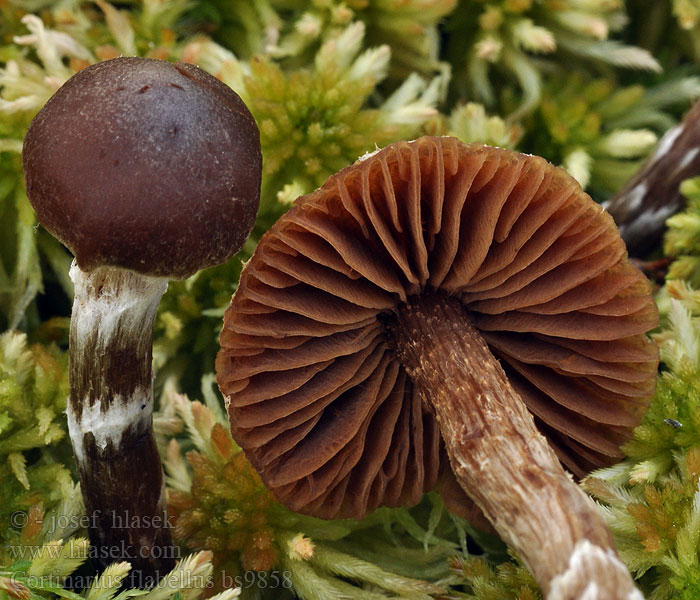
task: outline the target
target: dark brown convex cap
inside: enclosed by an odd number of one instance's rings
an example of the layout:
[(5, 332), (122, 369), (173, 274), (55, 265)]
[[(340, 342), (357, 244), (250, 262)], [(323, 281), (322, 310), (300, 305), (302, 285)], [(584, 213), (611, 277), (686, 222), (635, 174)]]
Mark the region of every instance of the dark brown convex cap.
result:
[[(261, 240), (225, 316), (217, 367), (219, 385), (227, 400), (233, 436), (277, 497), (294, 510), (323, 517), (360, 517), (379, 506), (417, 503), (422, 492), (436, 487), (441, 472), (452, 477), (435, 419), (396, 358), (383, 327), (395, 308), (409, 297), (436, 289), (459, 298), (565, 466), (578, 475), (620, 458), (619, 446), (639, 421), (655, 388), (658, 349), (644, 334), (657, 323), (657, 313), (646, 278), (630, 264), (613, 220), (563, 171), (540, 158), (478, 145), (465, 145), (452, 138), (423, 138), (394, 144), (332, 176), (322, 188), (300, 199)], [(455, 494), (455, 480), (440, 483)]]
[(23, 161), (29, 198), (42, 225), (72, 250), (81, 269), (88, 271), (108, 264), (151, 275), (183, 279), (198, 270), (225, 261), (242, 246), (253, 225), (258, 206), (261, 174), (261, 157), (258, 128), (244, 103), (229, 87), (195, 66), (141, 58), (119, 58), (93, 65), (76, 74), (60, 88), (33, 120), (24, 142)]

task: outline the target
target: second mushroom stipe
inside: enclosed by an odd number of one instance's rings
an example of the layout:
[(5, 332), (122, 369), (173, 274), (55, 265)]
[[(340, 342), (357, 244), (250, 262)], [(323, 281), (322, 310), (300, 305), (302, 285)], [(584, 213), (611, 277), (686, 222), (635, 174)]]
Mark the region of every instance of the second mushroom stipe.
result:
[(579, 476), (622, 457), (619, 447), (642, 417), (655, 388), (659, 352), (645, 334), (658, 322), (649, 282), (630, 262), (613, 220), (565, 172), (542, 159), (441, 137), (396, 143), (361, 160), (330, 178), (320, 189), (300, 199), (261, 239), (226, 313), (216, 365), (219, 384), (227, 403), (233, 436), (276, 497), (295, 511), (325, 518), (362, 517), (380, 506), (415, 505), (424, 491), (439, 489), (452, 510), (475, 513), (474, 503), (527, 564), (548, 598), (596, 598), (608, 600), (642, 598), (615, 552), (612, 538), (593, 504), (560, 466)]

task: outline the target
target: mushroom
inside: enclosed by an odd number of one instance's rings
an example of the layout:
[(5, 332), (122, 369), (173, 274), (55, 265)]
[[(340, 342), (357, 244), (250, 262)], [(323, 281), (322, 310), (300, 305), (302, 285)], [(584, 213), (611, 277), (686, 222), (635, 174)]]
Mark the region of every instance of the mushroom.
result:
[(156, 578), (175, 564), (166, 510), (163, 473), (152, 429), (152, 329), (157, 307), (170, 278), (183, 279), (203, 268), (222, 263), (239, 250), (253, 226), (259, 200), (261, 156), (257, 126), (244, 103), (230, 88), (195, 66), (141, 58), (118, 58), (88, 67), (68, 80), (35, 117), (24, 140), (23, 159), (28, 196), (40, 223), (76, 255), (70, 273), (75, 289), (70, 335), (70, 397), (66, 414), (89, 522), (93, 554), (105, 565), (119, 559), (132, 562), (132, 579)]
[(687, 202), (679, 190), (683, 180), (700, 175), (700, 102), (696, 102), (680, 124), (668, 130), (645, 162), (625, 186), (606, 204), (606, 208), (613, 217), (631, 255), (640, 258), (658, 246), (666, 227), (666, 220), (684, 208)]
[(639, 421), (654, 390), (659, 352), (645, 334), (658, 321), (649, 283), (630, 262), (611, 217), (589, 198), (569, 175), (540, 158), (445, 138), (427, 138), (397, 143), (364, 158), (330, 178), (320, 189), (302, 198), (262, 237), (225, 315), (216, 364), (219, 385), (227, 403), (233, 436), (276, 497), (293, 510), (324, 518), (360, 518), (379, 506), (415, 505), (422, 493), (440, 485), (454, 508), (458, 486), (476, 503), (502, 538), (520, 554), (549, 598), (580, 598), (607, 600), (642, 598), (615, 552), (612, 537), (591, 500), (576, 486), (559, 462), (578, 475), (621, 458), (619, 446)]

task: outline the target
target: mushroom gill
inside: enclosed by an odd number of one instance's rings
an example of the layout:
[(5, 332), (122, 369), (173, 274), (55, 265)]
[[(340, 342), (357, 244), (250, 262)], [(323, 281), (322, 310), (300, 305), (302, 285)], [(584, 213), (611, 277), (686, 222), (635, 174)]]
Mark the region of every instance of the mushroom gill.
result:
[(216, 365), (220, 387), (226, 398), (233, 436), (274, 494), (293, 510), (326, 518), (361, 517), (380, 506), (412, 505), (423, 492), (441, 486), (452, 491), (446, 497), (455, 508), (455, 485), (433, 410), (398, 357), (389, 330), (402, 306), (423, 294), (458, 298), (564, 466), (578, 476), (621, 458), (619, 447), (640, 419), (654, 390), (658, 360), (657, 347), (644, 335), (658, 320), (648, 281), (631, 263), (612, 219), (565, 172), (540, 158), (478, 145), (465, 145), (453, 138), (428, 138), (394, 144), (333, 175), (320, 189), (300, 199), (262, 239), (246, 268), (225, 318)]

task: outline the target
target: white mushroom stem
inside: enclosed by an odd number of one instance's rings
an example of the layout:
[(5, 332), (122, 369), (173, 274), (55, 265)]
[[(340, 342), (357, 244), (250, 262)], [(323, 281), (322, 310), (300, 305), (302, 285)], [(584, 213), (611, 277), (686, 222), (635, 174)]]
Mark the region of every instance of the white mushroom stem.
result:
[(616, 555), (611, 534), (593, 503), (565, 472), (546, 440), (536, 429), (533, 418), (471, 321), (468, 313), (457, 299), (440, 294), (425, 294), (402, 306), (390, 325), (396, 351), (407, 372), (435, 413), (452, 467), (459, 483), (480, 508), (504, 540), (519, 553), (549, 600), (633, 600), (641, 598), (629, 574)]
[(642, 594), (638, 589), (629, 587), (629, 573), (625, 565), (619, 559), (611, 549), (606, 550), (594, 545), (587, 540), (578, 542), (570, 558), (568, 569), (554, 578), (551, 583), (548, 600), (607, 600), (611, 598), (622, 598), (626, 600), (644, 600)]
[(70, 336), (70, 397), (67, 409), (68, 428), (75, 455), (90, 526), (91, 543), (103, 566), (119, 560), (132, 562), (132, 579), (138, 577), (137, 585), (153, 583), (174, 565), (173, 549), (166, 510), (163, 472), (152, 429), (153, 398), (152, 387), (152, 330), (158, 304), (167, 287), (167, 280), (143, 275), (117, 268), (103, 267), (85, 273), (74, 263), (70, 271), (75, 290)]

